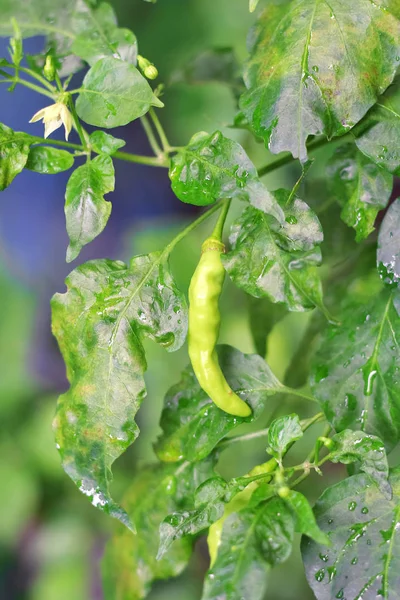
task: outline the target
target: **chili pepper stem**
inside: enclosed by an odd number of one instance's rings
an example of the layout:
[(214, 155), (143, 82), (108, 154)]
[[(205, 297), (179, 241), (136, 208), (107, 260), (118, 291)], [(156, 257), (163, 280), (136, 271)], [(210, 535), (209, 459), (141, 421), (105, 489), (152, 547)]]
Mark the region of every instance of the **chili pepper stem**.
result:
[(226, 200), (223, 204), (217, 221), (213, 231), (211, 237), (222, 241), (223, 230), (229, 209), (230, 208), (231, 200)]

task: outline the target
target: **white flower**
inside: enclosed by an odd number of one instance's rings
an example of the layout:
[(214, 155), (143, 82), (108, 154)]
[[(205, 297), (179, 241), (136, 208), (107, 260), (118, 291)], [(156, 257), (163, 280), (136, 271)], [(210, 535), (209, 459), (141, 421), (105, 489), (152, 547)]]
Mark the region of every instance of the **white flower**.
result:
[(36, 122), (42, 119), (45, 126), (45, 130), (44, 137), (46, 138), (57, 129), (63, 125), (65, 129), (65, 139), (67, 140), (72, 127), (72, 117), (66, 105), (60, 102), (54, 104), (41, 109), (31, 118), (30, 123)]

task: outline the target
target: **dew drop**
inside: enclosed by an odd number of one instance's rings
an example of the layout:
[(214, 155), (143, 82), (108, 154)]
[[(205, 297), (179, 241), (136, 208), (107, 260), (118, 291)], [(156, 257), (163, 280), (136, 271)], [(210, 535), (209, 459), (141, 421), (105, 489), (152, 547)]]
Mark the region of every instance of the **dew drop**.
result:
[(315, 578), (317, 582), (322, 582), (325, 576), (325, 569), (321, 569), (315, 574)]
[(363, 507), (361, 510), (361, 513), (364, 514), (368, 514), (369, 510), (367, 507)]
[(351, 501), (348, 506), (348, 510), (350, 511), (354, 511), (356, 509), (357, 505), (358, 504), (354, 501)]
[(320, 553), (319, 556), (319, 557), (323, 562), (327, 562), (329, 557), (328, 556), (328, 555)]

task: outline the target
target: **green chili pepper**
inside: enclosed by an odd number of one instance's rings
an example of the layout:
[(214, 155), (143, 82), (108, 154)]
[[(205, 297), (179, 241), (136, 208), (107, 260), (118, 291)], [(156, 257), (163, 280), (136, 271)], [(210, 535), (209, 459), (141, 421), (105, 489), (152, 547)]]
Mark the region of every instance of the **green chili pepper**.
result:
[(221, 254), (225, 249), (223, 243), (214, 237), (210, 237), (202, 244), (202, 255), (192, 278), (189, 290), (189, 354), (194, 371), (201, 387), (218, 407), (231, 415), (246, 417), (251, 414), (251, 408), (232, 391), (223, 374), (219, 364), (216, 349), (220, 326), (219, 300), (225, 276), (225, 272), (221, 259)]

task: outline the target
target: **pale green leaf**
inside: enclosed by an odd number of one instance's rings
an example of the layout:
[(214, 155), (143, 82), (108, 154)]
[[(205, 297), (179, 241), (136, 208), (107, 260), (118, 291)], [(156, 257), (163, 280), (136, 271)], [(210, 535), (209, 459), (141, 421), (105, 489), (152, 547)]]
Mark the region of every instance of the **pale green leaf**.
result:
[(52, 327), (65, 361), (70, 389), (59, 398), (54, 425), (56, 438), (64, 469), (84, 494), (88, 496), (94, 505), (131, 526), (126, 513), (112, 500), (109, 490), (112, 463), (132, 444), (139, 432), (134, 418), (146, 394), (143, 376), (147, 366), (141, 338), (148, 337), (172, 351), (180, 347), (185, 339), (187, 325), (186, 302), (171, 276), (163, 254), (156, 253), (133, 258), (129, 266), (120, 261), (100, 260), (88, 262), (74, 270), (66, 280), (67, 293), (54, 295), (52, 302)]
[(106, 57), (95, 63), (85, 76), (80, 93), (77, 100), (76, 106), (79, 117), (85, 122), (98, 127), (112, 128), (124, 125), (144, 115), (151, 106), (164, 106), (154, 94), (147, 81), (132, 64), (113, 57)]
[(55, 174), (70, 169), (74, 163), (74, 156), (69, 152), (60, 149), (47, 146), (35, 146), (30, 149), (26, 166), (26, 168), (33, 171), (44, 174)]
[(32, 137), (27, 134), (19, 132), (15, 132), (8, 127), (0, 123), (0, 191), (2, 191), (11, 184), (16, 175), (22, 171), (27, 162), (30, 150), (30, 146), (33, 141)]
[(317, 216), (301, 199), (285, 190), (277, 190), (274, 195), (286, 218), (282, 226), (275, 218), (263, 211), (249, 206), (232, 225), (230, 237), (231, 250), (221, 258), (232, 281), (247, 293), (259, 298), (268, 297), (271, 301), (284, 303), (289, 310), (296, 311), (308, 310), (318, 306), (323, 308), (322, 289), (317, 267), (321, 262), (321, 252), (319, 246), (323, 239), (323, 232)]
[(116, 138), (109, 134), (100, 130), (97, 130), (90, 134), (89, 138), (89, 142), (94, 151), (100, 154), (107, 154), (111, 155), (115, 153), (119, 148), (123, 147), (126, 143), (123, 139)]
[(393, 80), (398, 64), (400, 49), (400, 22), (386, 10), (384, 1), (354, 0), (350, 3), (339, 0), (294, 0), (289, 2), (270, 3), (261, 15), (250, 39), (250, 57), (244, 76), (247, 89), (241, 100), (241, 108), (254, 129), (273, 153), (289, 151), (303, 162), (307, 158), (306, 143), (308, 136), (323, 134), (330, 137), (344, 134), (358, 122), (372, 106)]
[(114, 168), (112, 160), (109, 156), (101, 155), (77, 168), (71, 176), (67, 184), (65, 198), (65, 204), (66, 226), (70, 241), (67, 253), (67, 262), (73, 261), (79, 254), (83, 246), (90, 242), (102, 232), (108, 221), (111, 211), (111, 203), (104, 200), (104, 194), (113, 191), (115, 182), (114, 175)]
[(357, 462), (361, 471), (368, 474), (376, 483), (384, 495), (390, 498), (392, 493), (391, 488), (388, 482), (389, 468), (385, 448), (381, 440), (375, 436), (373, 436), (360, 431), (345, 430), (333, 436), (334, 449), (329, 452), (329, 460), (336, 463), (349, 464)]
[(385, 216), (379, 231), (378, 243), (377, 260), (378, 270), (383, 281), (392, 287), (399, 287), (400, 283), (400, 199), (397, 199), (389, 208)]
[(286, 451), (292, 443), (300, 439), (303, 435), (302, 429), (298, 415), (294, 414), (292, 415), (287, 415), (274, 420), (269, 426), (267, 439), (268, 445), (267, 452), (276, 458), (281, 460)]
[(346, 224), (355, 229), (357, 241), (361, 241), (373, 231), (377, 213), (387, 206), (393, 187), (393, 179), (392, 175), (372, 162), (360, 152), (352, 143), (338, 149), (328, 164), (327, 174), (329, 190), (332, 195), (342, 207), (341, 217)]

